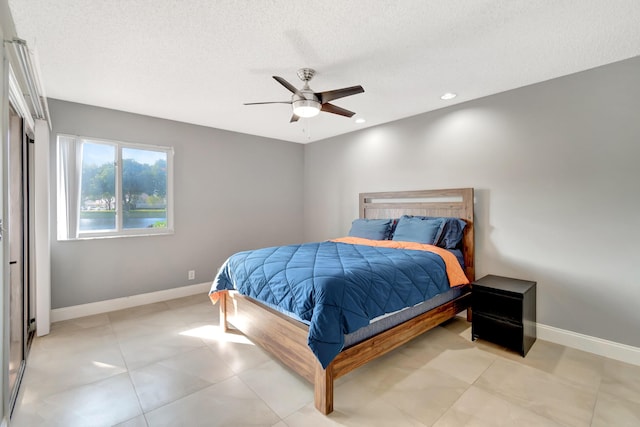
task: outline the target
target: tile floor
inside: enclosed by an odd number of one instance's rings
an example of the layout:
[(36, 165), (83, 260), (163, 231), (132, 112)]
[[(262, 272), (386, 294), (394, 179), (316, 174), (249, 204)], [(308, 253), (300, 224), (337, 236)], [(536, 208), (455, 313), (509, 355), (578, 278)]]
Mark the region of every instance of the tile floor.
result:
[(326, 418), (313, 408), (313, 392), (311, 386), (273, 360), (264, 352), (237, 334), (219, 335), (215, 327), (218, 323), (217, 308), (212, 307), (205, 294), (53, 324), (51, 335), (34, 340), (26, 372), (11, 423), (12, 427), (41, 426), (244, 426), (452, 426), (640, 426), (640, 366), (630, 365), (539, 340), (524, 359), (516, 354), (482, 341), (470, 342), (470, 325), (461, 318), (434, 329), (401, 348), (338, 380), (335, 389), (335, 411)]

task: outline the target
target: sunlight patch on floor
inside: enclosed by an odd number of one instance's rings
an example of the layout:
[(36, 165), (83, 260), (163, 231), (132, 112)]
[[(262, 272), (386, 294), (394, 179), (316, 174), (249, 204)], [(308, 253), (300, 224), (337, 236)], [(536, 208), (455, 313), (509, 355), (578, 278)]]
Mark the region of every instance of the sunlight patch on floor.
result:
[(92, 364), (97, 367), (99, 368), (112, 369), (117, 369), (118, 367), (114, 365), (96, 361), (92, 361)]
[(243, 335), (230, 331), (226, 333), (222, 332), (219, 326), (215, 325), (205, 325), (182, 332), (179, 335), (194, 337), (222, 342), (230, 342), (242, 344), (255, 345)]

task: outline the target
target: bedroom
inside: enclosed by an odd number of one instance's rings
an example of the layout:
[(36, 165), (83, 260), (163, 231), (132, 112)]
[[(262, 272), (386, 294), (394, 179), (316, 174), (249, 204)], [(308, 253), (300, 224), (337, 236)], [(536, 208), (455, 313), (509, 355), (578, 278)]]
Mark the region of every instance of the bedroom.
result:
[[(368, 191), (474, 187), (476, 196), (476, 254), (477, 278), (489, 273), (532, 279), (538, 282), (538, 338), (590, 351), (605, 351), (637, 359), (639, 314), (628, 301), (636, 301), (640, 295), (634, 279), (638, 276), (637, 230), (632, 227), (638, 211), (638, 127), (640, 62), (636, 42), (628, 59), (426, 113), (307, 144), (298, 144), (52, 99), (48, 100), (53, 123), (52, 138), (58, 131), (176, 147), (175, 213), (177, 234), (149, 239), (120, 239), (80, 242), (51, 242), (52, 282), (52, 317), (74, 314), (71, 308), (209, 282), (228, 254), (246, 248), (324, 239), (346, 234), (351, 220), (357, 216), (357, 193)], [(254, 75), (258, 87), (273, 85), (273, 97), (283, 94), (266, 72)], [(187, 281), (186, 270), (196, 270), (195, 281)], [(252, 101), (250, 94), (238, 97), (238, 103)], [(257, 175), (238, 175), (238, 166)], [(125, 270), (135, 258), (137, 268)], [(283, 127), (288, 126), (286, 113), (281, 118)], [(343, 85), (361, 82), (348, 79)]]

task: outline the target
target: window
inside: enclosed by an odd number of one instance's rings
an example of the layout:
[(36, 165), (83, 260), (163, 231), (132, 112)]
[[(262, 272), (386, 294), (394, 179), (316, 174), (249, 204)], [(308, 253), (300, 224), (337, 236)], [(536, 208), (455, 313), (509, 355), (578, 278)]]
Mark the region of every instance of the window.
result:
[(57, 141), (58, 145), (58, 240), (67, 240), (86, 238), (162, 234), (172, 233), (172, 164), (173, 148), (143, 145), (65, 135), (58, 135)]

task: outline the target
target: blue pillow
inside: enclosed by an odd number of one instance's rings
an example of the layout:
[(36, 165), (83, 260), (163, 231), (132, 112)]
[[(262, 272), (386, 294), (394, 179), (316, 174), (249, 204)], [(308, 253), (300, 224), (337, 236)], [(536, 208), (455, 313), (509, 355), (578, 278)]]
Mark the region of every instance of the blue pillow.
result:
[(462, 219), (450, 217), (439, 217), (417, 216), (414, 218), (427, 219), (433, 219), (440, 218), (444, 220), (445, 222), (442, 234), (440, 238), (437, 242), (437, 246), (447, 249), (454, 249), (459, 248), (459, 245), (463, 237), (463, 231), (466, 226), (466, 222)]
[(464, 220), (457, 218), (446, 218), (444, 227), (442, 235), (437, 244), (439, 246), (448, 249), (455, 249), (459, 247), (464, 235), (463, 232), (467, 224)]
[(438, 241), (441, 236), (445, 222), (443, 218), (429, 219), (423, 219), (416, 217), (403, 216), (399, 220), (396, 226), (392, 241), (403, 241), (414, 242), (433, 245)]
[(373, 240), (385, 240), (389, 237), (391, 229), (392, 219), (357, 219), (352, 222), (352, 225), (348, 235), (354, 237), (358, 237)]

